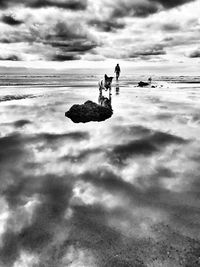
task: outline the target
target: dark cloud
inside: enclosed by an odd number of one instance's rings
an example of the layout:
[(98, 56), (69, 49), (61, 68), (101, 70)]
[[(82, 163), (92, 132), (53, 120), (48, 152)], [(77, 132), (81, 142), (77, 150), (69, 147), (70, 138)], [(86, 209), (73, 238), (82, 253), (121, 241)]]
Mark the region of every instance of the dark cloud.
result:
[(145, 17), (158, 11), (158, 5), (149, 1), (144, 3), (145, 2), (136, 2), (132, 1), (124, 2), (120, 1), (119, 5), (116, 5), (112, 13), (112, 17), (116, 18), (120, 18), (130, 16)]
[(8, 136), (0, 138), (0, 167), (1, 165), (0, 173), (4, 165), (5, 164), (9, 162), (13, 162), (13, 167), (14, 165), (18, 159), (19, 158), (24, 154), (24, 148), (22, 139), (21, 139), (19, 134), (13, 134)]
[(26, 125), (31, 124), (31, 121), (27, 120), (19, 120), (15, 122), (14, 121), (14, 125), (16, 128), (20, 128)]
[(21, 61), (22, 60), (19, 56), (15, 55), (10, 55), (6, 56), (0, 56), (0, 61), (3, 61), (1, 60), (6, 61)]
[(64, 0), (66, 1), (60, 0), (55, 0), (57, 1), (49, 0), (15, 0), (17, 1), (11, 0), (0, 0), (0, 6), (1, 8), (5, 8), (17, 5), (22, 5), (33, 8), (52, 7), (56, 7), (61, 8), (68, 9), (76, 11), (77, 10), (85, 10), (87, 7), (87, 0)]
[(166, 120), (172, 120), (174, 118), (174, 114), (173, 114), (169, 112), (162, 112), (164, 113), (160, 113), (154, 116), (154, 118), (157, 118), (155, 119), (163, 121)]
[(111, 154), (114, 159), (115, 157), (119, 159), (120, 158), (125, 160), (131, 156), (136, 155), (150, 155), (153, 153), (158, 152), (158, 150), (155, 145), (150, 142), (149, 141), (149, 140), (142, 139), (140, 140), (133, 141), (126, 143), (128, 144), (119, 145), (115, 146)]
[(68, 139), (76, 141), (87, 140), (88, 140), (90, 136), (88, 132), (77, 131), (77, 132), (66, 133), (62, 134), (59, 134), (43, 133), (35, 136), (36, 140), (40, 140), (41, 139), (45, 140), (50, 143), (56, 141)]
[(128, 54), (128, 58), (137, 58), (141, 57), (143, 58), (151, 56), (165, 55), (166, 54), (166, 50), (165, 52), (163, 45), (159, 44), (155, 44), (157, 45), (154, 45), (150, 47), (143, 48), (139, 50), (134, 51), (134, 50), (129, 52)]
[(23, 139), (24, 144), (28, 145), (31, 143), (38, 145), (38, 150), (41, 151), (45, 150), (47, 148), (53, 150), (51, 151), (55, 151), (60, 148), (60, 147), (63, 143), (71, 141), (72, 142), (80, 142), (84, 140), (89, 140), (90, 136), (88, 132), (82, 132), (76, 131), (78, 132), (65, 133), (61, 134), (47, 133), (42, 133), (35, 135), (25, 135)]
[(76, 141), (89, 140), (90, 136), (88, 132), (84, 131), (77, 131), (73, 132), (69, 132), (61, 134), (51, 133), (42, 133), (35, 135), (26, 135), (22, 138), (20, 135), (19, 138), (26, 143), (34, 142), (38, 142), (43, 141), (49, 144), (51, 144), (54, 142), (58, 142), (67, 140)]
[(151, 136), (147, 137), (146, 140), (148, 140), (157, 146), (167, 145), (172, 144), (187, 144), (188, 142), (188, 140), (186, 140), (181, 137), (171, 134), (163, 132), (157, 131), (153, 131)]
[[(153, 188), (152, 191), (156, 189), (157, 188), (161, 187), (161, 183), (163, 178), (167, 178), (173, 180), (177, 175), (177, 173), (176, 173), (169, 168), (166, 167), (162, 165), (161, 165), (159, 166), (158, 166), (153, 170), (147, 174), (145, 175), (138, 175), (135, 179), (136, 184), (142, 188), (150, 187)], [(148, 187), (147, 185), (148, 183)]]
[(58, 21), (53, 28), (49, 30), (49, 32), (45, 37), (43, 42), (50, 45), (54, 47), (62, 47), (66, 49), (66, 51), (77, 51), (75, 52), (87, 51), (93, 48), (97, 45), (95, 41), (91, 40), (86, 30), (82, 26), (81, 24), (75, 22), (73, 23), (69, 23), (62, 21)]
[[(50, 60), (55, 61), (60, 61), (81, 60), (81, 55), (86, 52), (90, 51), (97, 46), (97, 43), (90, 38), (85, 27), (78, 22), (74, 20), (70, 21), (65, 21), (57, 18), (55, 23), (50, 27), (46, 30), (44, 25), (30, 27), (25, 30), (18, 31), (17, 29), (11, 31), (7, 34), (2, 35), (1, 40), (2, 43), (28, 43), (31, 47), (25, 52), (32, 54), (37, 54), (40, 59)], [(24, 1), (23, 4), (36, 7), (50, 5), (54, 6), (59, 6), (62, 4), (65, 8), (76, 9), (80, 8), (86, 5), (86, 1), (42, 1)], [(21, 24), (21, 21), (17, 20), (11, 15), (4, 15), (2, 19), (4, 22), (10, 25), (16, 26)], [(0, 60), (4, 60), (17, 61), (22, 60), (19, 56), (15, 55), (11, 55), (7, 56), (1, 56)], [(42, 50), (34, 48), (38, 46), (42, 47)], [(8, 2), (8, 4), (12, 2)]]
[(163, 42), (170, 42), (174, 40), (174, 38), (172, 37), (167, 37), (163, 39)]
[(183, 5), (190, 2), (195, 1), (193, 0), (152, 0), (152, 2), (156, 2), (159, 3), (165, 8), (170, 9), (168, 8), (173, 8), (178, 6)]
[(2, 238), (2, 245), (0, 251), (0, 261), (6, 266), (11, 266), (18, 258), (22, 250), (30, 251), (36, 253), (40, 253), (45, 250), (45, 246), (51, 243), (56, 233), (56, 229), (60, 225), (64, 223), (64, 217), (66, 210), (68, 207), (72, 192), (69, 179), (62, 177), (50, 175), (47, 175), (42, 177), (26, 177), (19, 182), (14, 181), (14, 184), (9, 185), (5, 191), (4, 189), (4, 195), (9, 205), (13, 210), (15, 212), (22, 199), (26, 202), (26, 196), (29, 195), (29, 197), (34, 194), (38, 195), (40, 202), (35, 209), (31, 222), (32, 223), (27, 223), (17, 232), (13, 231), (12, 224), (12, 219), (8, 221), (7, 228)]
[[(47, 41), (57, 41), (55, 40), (64, 41), (68, 40), (67, 41), (76, 39), (80, 39), (81, 40), (86, 37), (86, 33), (85, 31), (80, 24), (76, 23), (71, 23), (71, 24), (64, 21), (58, 21), (53, 28), (50, 28), (49, 32), (46, 34), (45, 39)], [(39, 29), (38, 30), (39, 32)]]
[(112, 128), (113, 134), (118, 138), (125, 135), (126, 136), (130, 137), (132, 136), (140, 138), (150, 135), (152, 132), (153, 131), (149, 128), (139, 125), (131, 125), (131, 124), (124, 127), (119, 125)]
[[(80, 132), (76, 131), (62, 134), (54, 134), (44, 133), (32, 135), (24, 135), (17, 133), (0, 138), (0, 165), (1, 195), (6, 201), (11, 212), (6, 224), (6, 228), (2, 237), (2, 241), (0, 251), (0, 265), (7, 267), (13, 266), (14, 262), (18, 259), (22, 251), (29, 251), (40, 255), (42, 263), (45, 257), (46, 249), (57, 237), (58, 230), (66, 223), (65, 212), (69, 206), (69, 202), (72, 194), (72, 175), (67, 173), (63, 176), (50, 174), (42, 175), (33, 175), (40, 165), (34, 161), (33, 153), (29, 145), (45, 144), (46, 148), (56, 144), (60, 144), (60, 141), (73, 141), (77, 142), (89, 138), (88, 132)], [(24, 207), (30, 199), (37, 199), (37, 203), (34, 209), (33, 215), (31, 217), (31, 221), (27, 219), (27, 214)], [(23, 120), (15, 122), (18, 128), (28, 121)], [(31, 171), (31, 175), (26, 174), (27, 167)]]
[[(131, 183), (125, 181), (118, 175), (107, 169), (101, 168), (93, 172), (88, 171), (80, 175), (80, 179), (90, 183), (94, 185), (98, 188), (102, 188), (107, 191), (112, 193), (112, 194), (120, 196), (128, 199), (136, 205), (142, 205), (143, 207), (152, 206), (160, 206), (165, 205), (166, 209), (166, 203), (157, 203), (157, 199), (161, 199), (165, 200), (165, 196), (169, 194), (170, 196), (170, 192), (160, 187), (160, 182), (163, 177), (163, 170), (158, 170), (155, 174), (149, 175), (147, 180), (148, 182), (148, 187), (144, 190), (142, 190), (138, 187)], [(172, 175), (170, 172), (166, 174)], [(165, 173), (167, 171), (164, 171), (164, 175)], [(137, 179), (140, 180), (141, 177)]]
[(2, 43), (9, 44), (7, 43), (12, 43), (12, 41), (8, 38), (4, 37), (0, 39), (0, 42)]
[(27, 3), (25, 2), (27, 6), (34, 7), (32, 8), (50, 7), (52, 6), (60, 8), (68, 9), (76, 11), (77, 10), (85, 10), (87, 7), (87, 0), (79, 1), (81, 0), (67, 0), (63, 1), (57, 0), (58, 1), (48, 0), (30, 0), (29, 3)]
[(17, 19), (11, 15), (4, 15), (1, 20), (3, 20), (1, 21), (9, 25), (14, 26), (20, 25), (24, 22), (22, 21)]
[(66, 155), (59, 160), (64, 161), (68, 161), (79, 164), (78, 163), (82, 162), (91, 156), (93, 157), (101, 153), (103, 153), (113, 164), (120, 165), (124, 165), (126, 162), (126, 160), (132, 157), (143, 156), (151, 156), (152, 154), (160, 152), (163, 148), (169, 145), (175, 144), (176, 145), (187, 144), (188, 141), (180, 137), (166, 133), (152, 130), (141, 126), (134, 126), (126, 127), (126, 130), (122, 127), (118, 126), (113, 128), (113, 133), (115, 138), (119, 138), (125, 135), (128, 140), (134, 135), (136, 139), (122, 144), (106, 147), (82, 150), (77, 154), (75, 156), (71, 155)]
[[(127, 194), (127, 196), (130, 196), (134, 191), (133, 187), (128, 183), (121, 179), (121, 177), (115, 174), (111, 171), (101, 168), (103, 169), (99, 169), (93, 172), (88, 171), (80, 175), (80, 179), (86, 181), (84, 182), (89, 182), (93, 184), (98, 187), (102, 187), (109, 191), (113, 192), (114, 193), (120, 192), (124, 194)], [(136, 198), (135, 194), (133, 197)]]
[[(1, 192), (8, 204), (10, 209), (12, 209), (12, 215), (7, 222), (7, 228), (2, 238), (2, 244), (0, 250), (0, 261), (3, 266), (11, 266), (18, 258), (22, 250), (33, 250), (37, 253), (44, 249), (44, 246), (50, 243), (55, 233), (54, 228), (58, 222), (61, 223), (68, 205), (71, 194), (70, 178), (50, 175), (40, 176), (24, 176), (23, 165), (27, 162), (29, 162), (29, 155), (28, 148), (25, 147), (29, 142), (32, 143), (32, 138), (23, 137), (19, 134), (14, 134), (0, 139), (0, 152)], [(30, 224), (26, 219), (25, 213), (21, 213), (20, 217), (16, 219), (18, 208), (26, 204), (28, 198), (35, 196), (36, 193), (39, 200), (39, 204), (35, 210)], [(42, 135), (50, 142), (54, 142), (59, 138), (55, 135)], [(68, 137), (77, 140), (81, 139), (81, 134), (77, 133), (74, 135), (70, 133)], [(24, 221), (23, 226), (19, 231), (15, 231), (13, 225), (15, 226), (19, 224)]]
[(9, 232), (3, 237), (2, 242), (3, 240), (3, 245), (0, 250), (0, 254), (1, 258), (0, 260), (1, 264), (6, 267), (7, 266), (12, 266), (18, 257), (19, 255), (18, 239), (14, 232)]
[[(100, 45), (87, 31), (85, 27), (79, 23), (75, 21), (67, 21), (59, 20), (48, 29), (43, 32), (43, 26), (30, 28), (26, 31), (18, 31), (14, 30), (9, 33), (9, 35), (3, 35), (0, 40), (3, 43), (20, 43), (18, 42), (26, 43), (30, 43), (31, 47), (27, 53), (39, 54), (40, 49), (34, 48), (38, 46), (42, 47), (41, 58), (48, 60), (59, 61), (80, 60), (82, 55), (88, 52), (92, 52), (96, 47)], [(8, 61), (9, 60), (19, 60), (19, 57), (15, 56), (3, 57), (2, 55), (2, 60), (5, 60), (6, 57)]]
[(121, 144), (114, 146), (110, 152), (110, 156), (111, 161), (117, 164), (121, 164), (129, 158), (129, 157), (139, 155), (148, 156), (154, 153), (158, 152), (163, 149), (164, 146), (167, 146), (173, 144), (186, 144), (188, 140), (185, 140), (180, 137), (166, 133), (162, 132), (154, 131), (150, 131), (149, 134), (145, 135), (145, 136), (135, 140), (128, 142), (124, 144)]
[(79, 24), (75, 23), (69, 24), (65, 22), (62, 21), (57, 23), (56, 24), (49, 32), (46, 36), (41, 39), (41, 41), (43, 44), (51, 46), (52, 48), (56, 48), (56, 53), (48, 56), (48, 60), (59, 61), (77, 60), (81, 59), (81, 55), (85, 53), (85, 52), (89, 52), (91, 51), (99, 45), (96, 41), (92, 40), (92, 39), (87, 33), (85, 29)]
[(168, 9), (172, 8), (177, 7), (184, 4), (195, 0), (174, 0), (176, 1), (170, 0), (171, 1), (165, 0), (150, 0), (143, 2), (145, 1), (130, 1), (132, 0), (127, 1), (123, 1), (119, 0), (120, 1), (116, 1), (116, 3), (113, 7), (112, 15), (111, 16), (115, 18), (127, 17), (128, 16), (145, 17), (158, 12), (164, 9)]
[(0, 42), (3, 43), (7, 44), (14, 43), (23, 43), (21, 42), (30, 43), (34, 43), (32, 42), (36, 41), (36, 37), (29, 32), (27, 31), (28, 32), (18, 31), (15, 30), (6, 35), (5, 33), (1, 38), (0, 36)]
[[(177, 34), (172, 37), (170, 35), (162, 40), (162, 42), (165, 46), (166, 47), (178, 47), (183, 46), (187, 43), (188, 46), (191, 45), (193, 46), (197, 44), (198, 43), (198, 39), (197, 34), (191, 35), (190, 34), (188, 35), (183, 35)], [(180, 28), (180, 32), (182, 29), (183, 28)]]
[[(157, 62), (163, 58), (158, 56), (166, 54), (165, 48), (167, 45), (162, 47), (158, 45), (149, 47), (130, 50), (131, 42), (126, 49), (120, 49), (120, 53), (110, 52), (108, 47), (103, 47), (104, 37), (101, 41), (98, 35), (98, 31), (110, 33), (109, 32), (117, 33), (115, 32), (121, 29), (125, 29), (127, 20), (123, 18), (132, 17), (145, 17), (163, 10), (180, 6), (193, 0), (179, 0), (173, 1), (156, 0), (134, 1), (129, 0), (125, 1), (120, 0), (114, 1), (107, 1), (104, 3), (100, 3), (100, 12), (103, 12), (102, 16), (96, 13), (98, 11), (92, 5), (87, 9), (89, 2), (86, 0), (81, 1), (79, 0), (43, 0), (15, 0), (0, 0), (0, 7), (7, 9), (1, 20), (6, 23), (12, 26), (17, 26), (24, 23), (23, 27), (5, 27), (5, 31), (0, 38), (1, 42), (5, 44), (18, 43), (22, 43), (16, 48), (23, 52), (18, 55), (12, 55), (5, 58), (2, 55), (0, 60), (11, 60), (9, 61), (25, 60), (30, 57), (27, 55), (32, 55), (33, 60), (62, 61), (80, 60), (82, 59), (95, 60), (95, 57), (91, 55), (96, 49), (100, 56), (96, 56), (97, 61), (105, 60), (101, 55), (110, 58), (123, 58), (127, 60), (133, 60), (137, 59), (150, 60), (154, 57), (156, 57)], [(75, 14), (70, 13), (70, 19), (65, 19), (56, 15), (63, 11), (55, 12), (53, 22), (47, 27), (46, 17), (48, 14), (44, 13), (44, 19), (39, 19), (33, 14), (29, 17), (28, 16), (23, 17), (24, 21), (21, 20), (21, 17), (10, 15), (7, 10), (11, 10), (12, 7), (17, 5), (21, 7), (40, 8), (53, 7), (74, 10), (79, 10), (77, 19)], [(166, 32), (174, 32), (180, 30), (180, 26), (170, 23), (156, 27)], [(79, 16), (85, 11), (82, 17)], [(137, 29), (134, 32), (142, 31)], [(174, 46), (172, 42), (169, 45)], [(122, 44), (118, 43), (117, 46)]]
[(69, 161), (74, 163), (78, 163), (82, 162), (90, 157), (94, 157), (99, 154), (102, 153), (106, 155), (113, 160), (118, 157), (120, 153), (124, 155), (120, 158), (128, 159), (126, 158), (132, 155), (150, 155), (158, 151), (154, 144), (149, 144), (151, 143), (145, 140), (145, 139), (152, 135), (154, 132), (150, 129), (139, 125), (135, 126), (130, 125), (130, 126), (127, 125), (126, 129), (122, 126), (117, 126), (113, 127), (112, 132), (112, 134), (116, 137), (114, 138), (119, 138), (125, 135), (128, 139), (132, 136), (140, 138), (140, 140), (138, 140), (130, 141), (130, 143), (108, 147), (95, 148), (91, 149), (86, 149), (82, 150), (77, 154), (73, 156), (74, 155), (68, 155), (64, 156), (59, 160), (64, 161)]
[(70, 61), (75, 60), (79, 60), (82, 58), (78, 55), (70, 54), (56, 54), (54, 55), (50, 57), (49, 56), (49, 60), (56, 61)]
[(199, 49), (192, 51), (188, 56), (188, 57), (193, 58), (199, 58), (200, 56), (200, 49)]
[(78, 52), (80, 53), (89, 51), (95, 48), (98, 45), (94, 42), (89, 40), (84, 39), (81, 41), (74, 40), (70, 41), (59, 41), (45, 42), (45, 44), (48, 44), (54, 47), (58, 48), (64, 52)]
[(175, 32), (180, 30), (181, 29), (180, 25), (172, 23), (166, 23), (168, 24), (163, 24), (161, 28), (163, 31), (170, 32)]
[[(26, 200), (25, 197), (29, 194), (31, 194), (30, 189), (31, 188), (36, 186), (35, 182), (34, 185), (32, 180), (31, 185), (28, 184), (28, 180), (30, 184), (30, 181), (32, 177), (23, 177), (23, 176), (20, 172), (18, 172), (18, 176), (20, 174), (22, 175), (20, 178), (20, 179), (13, 180), (8, 187), (7, 187), (3, 190), (2, 194), (5, 198), (9, 206), (12, 210), (14, 210), (19, 206), (25, 204)], [(14, 174), (13, 172), (12, 174)], [(36, 180), (35, 181), (36, 183)]]
[[(116, 196), (121, 197), (129, 202), (133, 203), (134, 207), (136, 206), (141, 207), (153, 207), (157, 209), (161, 210), (167, 213), (170, 218), (169, 221), (184, 226), (191, 225), (194, 229), (198, 229), (199, 223), (195, 225), (192, 218), (196, 216), (200, 216), (200, 211), (196, 207), (196, 197), (193, 193), (193, 191), (189, 197), (189, 192), (180, 193), (177, 197), (177, 193), (166, 189), (162, 185), (162, 179), (167, 177), (170, 179), (175, 179), (178, 175), (169, 169), (164, 167), (158, 167), (153, 173), (139, 176), (138, 178), (134, 179), (134, 184), (124, 181), (120, 175), (115, 175), (112, 171), (101, 168), (93, 172), (88, 171), (80, 176), (80, 180), (81, 179), (96, 186), (97, 188), (101, 188), (107, 191)], [(193, 205), (186, 205), (187, 200), (185, 199), (186, 195), (192, 200)]]
[(106, 32), (111, 32), (115, 31), (119, 29), (123, 29), (125, 27), (125, 23), (124, 22), (120, 22), (116, 20), (112, 21), (114, 20), (107, 19), (109, 20), (103, 20), (93, 19), (88, 22), (89, 24), (90, 25), (96, 28), (101, 31)]
[(61, 159), (61, 161), (68, 161), (76, 163), (84, 162), (88, 158), (92, 156), (94, 157), (95, 156), (100, 153), (104, 153), (105, 151), (105, 149), (103, 148), (95, 148), (93, 149), (87, 149), (83, 150), (77, 155), (76, 156), (70, 155), (63, 156)]
[[(21, 134), (17, 133), (0, 138), (0, 174), (5, 168), (17, 170), (16, 164), (20, 163), (21, 164), (25, 164), (24, 160), (28, 160), (27, 154), (29, 154), (29, 152), (24, 148), (31, 143), (43, 143), (43, 145), (47, 145), (47, 147), (51, 147), (56, 145), (68, 140), (79, 142), (77, 141), (88, 140), (90, 136), (89, 136), (88, 132), (75, 132), (61, 134), (57, 134), (43, 133), (36, 135), (26, 135), (22, 136)], [(20, 127), (20, 126), (24, 125), (25, 121), (18, 121), (16, 127)], [(8, 168), (7, 165), (8, 163), (10, 167)], [(21, 158), (21, 161), (18, 160)]]

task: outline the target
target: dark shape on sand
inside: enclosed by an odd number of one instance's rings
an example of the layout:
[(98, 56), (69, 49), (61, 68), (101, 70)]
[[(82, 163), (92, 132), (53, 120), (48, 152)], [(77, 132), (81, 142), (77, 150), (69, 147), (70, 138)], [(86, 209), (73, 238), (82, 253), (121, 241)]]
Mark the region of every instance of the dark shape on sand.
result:
[(149, 85), (149, 83), (147, 82), (140, 81), (138, 84), (139, 87), (144, 87)]
[(77, 123), (82, 122), (84, 123), (92, 121), (103, 121), (111, 117), (113, 113), (111, 106), (109, 105), (104, 104), (104, 106), (99, 105), (93, 102), (88, 100), (84, 104), (80, 105), (73, 105), (70, 109), (70, 110), (65, 113), (65, 116), (69, 118), (74, 122)]

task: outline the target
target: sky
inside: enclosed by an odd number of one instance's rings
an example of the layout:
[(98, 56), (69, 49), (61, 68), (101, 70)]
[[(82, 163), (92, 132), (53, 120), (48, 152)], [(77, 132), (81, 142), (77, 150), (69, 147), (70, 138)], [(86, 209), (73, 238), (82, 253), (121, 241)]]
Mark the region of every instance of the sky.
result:
[(54, 68), (89, 68), (110, 67), (117, 63), (127, 67), (138, 66), (154, 66), (154, 68), (179, 68), (194, 73), (198, 73), (200, 58), (200, 47), (199, 43), (200, 33), (200, 1), (185, 0), (89, 0), (0, 0), (0, 66)]

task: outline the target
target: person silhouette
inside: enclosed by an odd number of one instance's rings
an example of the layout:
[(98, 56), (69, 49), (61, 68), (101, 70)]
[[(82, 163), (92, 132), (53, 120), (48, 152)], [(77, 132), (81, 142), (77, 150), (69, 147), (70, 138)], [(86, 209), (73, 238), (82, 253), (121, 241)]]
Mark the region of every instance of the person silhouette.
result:
[(115, 68), (115, 71), (114, 71), (116, 74), (116, 81), (118, 81), (120, 74), (121, 70), (119, 64), (117, 64)]
[(150, 78), (149, 76), (148, 81), (151, 85), (152, 80), (151, 76)]

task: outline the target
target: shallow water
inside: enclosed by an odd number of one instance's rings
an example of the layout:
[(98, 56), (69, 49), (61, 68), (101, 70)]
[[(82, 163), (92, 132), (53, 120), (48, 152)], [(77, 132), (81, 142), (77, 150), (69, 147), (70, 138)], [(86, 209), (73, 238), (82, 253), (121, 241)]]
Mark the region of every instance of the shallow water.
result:
[(117, 91), (115, 81), (112, 90), (112, 100), (113, 116), (106, 121), (75, 124), (63, 115), (74, 104), (81, 104), (88, 100), (98, 102), (97, 82), (100, 75), (87, 76), (74, 74), (73, 76), (41, 77), (39, 83), (37, 77), (26, 77), (4, 78), (0, 91), (0, 175), (1, 179), (0, 200), (0, 258), (3, 266), (110, 266), (200, 266), (200, 180), (199, 176), (200, 142), (200, 83), (190, 83), (199, 77), (186, 78), (158, 77), (155, 82), (158, 88), (137, 88), (136, 81), (142, 77), (133, 78), (129, 75), (122, 77)]

